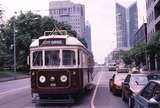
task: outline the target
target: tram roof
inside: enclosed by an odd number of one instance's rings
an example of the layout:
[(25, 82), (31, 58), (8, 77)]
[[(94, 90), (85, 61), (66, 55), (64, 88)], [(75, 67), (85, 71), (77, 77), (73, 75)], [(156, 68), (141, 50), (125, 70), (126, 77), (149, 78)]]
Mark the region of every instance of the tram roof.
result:
[(66, 45), (76, 45), (80, 46), (85, 47), (76, 37), (74, 37), (67, 35), (50, 35), (48, 36), (42, 36), (37, 39), (33, 40), (33, 41), (30, 46), (31, 47), (39, 47), (39, 40), (44, 39), (44, 40), (47, 39), (65, 39), (66, 43)]

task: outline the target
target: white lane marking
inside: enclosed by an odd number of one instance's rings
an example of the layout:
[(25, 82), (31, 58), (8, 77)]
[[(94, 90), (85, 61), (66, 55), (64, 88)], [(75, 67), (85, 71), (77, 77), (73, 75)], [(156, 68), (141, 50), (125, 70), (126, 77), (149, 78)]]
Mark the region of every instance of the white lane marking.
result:
[(0, 96), (3, 97), (16, 92), (26, 89), (27, 89), (31, 86), (27, 86), (23, 87), (15, 89), (10, 90), (3, 92), (0, 93)]
[(98, 88), (98, 87), (100, 83), (100, 81), (102, 77), (103, 71), (100, 75), (100, 76), (97, 82), (96, 87), (93, 94), (91, 101), (91, 108), (95, 108), (94, 102)]

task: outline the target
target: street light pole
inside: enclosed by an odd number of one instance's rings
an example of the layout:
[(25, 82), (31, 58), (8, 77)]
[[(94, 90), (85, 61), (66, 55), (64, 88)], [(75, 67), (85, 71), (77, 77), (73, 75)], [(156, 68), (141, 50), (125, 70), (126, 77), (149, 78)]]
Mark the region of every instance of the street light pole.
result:
[[(16, 32), (15, 26), (15, 22), (16, 20), (14, 15), (13, 28), (13, 39), (14, 53), (14, 79), (16, 79), (16, 73), (17, 75), (16, 68), (16, 37), (15, 30)], [(16, 15), (16, 12), (15, 13)]]

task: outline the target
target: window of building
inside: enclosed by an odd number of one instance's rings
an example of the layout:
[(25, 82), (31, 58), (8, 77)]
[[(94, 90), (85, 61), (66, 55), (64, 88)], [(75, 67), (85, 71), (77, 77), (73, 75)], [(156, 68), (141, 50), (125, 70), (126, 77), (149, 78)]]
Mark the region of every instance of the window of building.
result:
[(80, 8), (78, 6), (77, 8), (77, 12), (79, 13), (80, 12)]

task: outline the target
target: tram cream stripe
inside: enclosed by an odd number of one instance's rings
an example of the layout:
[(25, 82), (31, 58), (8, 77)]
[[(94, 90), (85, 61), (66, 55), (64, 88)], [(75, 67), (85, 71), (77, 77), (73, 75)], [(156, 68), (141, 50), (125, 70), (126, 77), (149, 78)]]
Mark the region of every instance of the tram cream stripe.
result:
[(16, 92), (26, 89), (27, 89), (31, 86), (27, 86), (19, 88), (11, 90), (10, 90), (0, 93), (0, 96), (5, 96), (10, 94)]
[(98, 88), (99, 85), (102, 77), (103, 71), (100, 75), (100, 76), (97, 82), (96, 87), (93, 94), (91, 102), (91, 108), (95, 108), (94, 102)]

